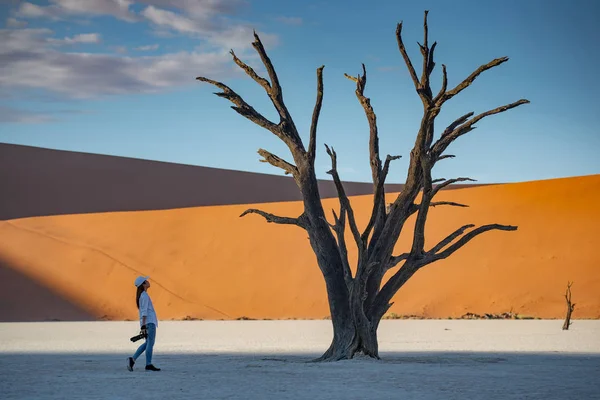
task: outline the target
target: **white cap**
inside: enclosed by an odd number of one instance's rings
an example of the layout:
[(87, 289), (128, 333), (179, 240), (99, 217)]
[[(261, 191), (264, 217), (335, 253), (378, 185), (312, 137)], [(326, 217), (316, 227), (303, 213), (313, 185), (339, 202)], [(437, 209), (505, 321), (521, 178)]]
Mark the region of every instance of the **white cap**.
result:
[(148, 276), (138, 276), (135, 280), (134, 284), (135, 284), (136, 287), (138, 287), (150, 277)]

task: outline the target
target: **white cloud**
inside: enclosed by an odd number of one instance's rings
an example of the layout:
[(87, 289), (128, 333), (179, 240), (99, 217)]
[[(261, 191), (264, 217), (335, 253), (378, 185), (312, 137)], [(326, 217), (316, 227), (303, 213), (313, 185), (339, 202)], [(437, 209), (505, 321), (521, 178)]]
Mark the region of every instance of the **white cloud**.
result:
[[(253, 34), (254, 30), (251, 26), (243, 25), (238, 25), (220, 32), (216, 32), (210, 35), (209, 40), (214, 45), (229, 49), (240, 50), (245, 50), (251, 48), (251, 44), (254, 40)], [(272, 46), (276, 46), (279, 42), (278, 37), (275, 35), (257, 31), (263, 44), (267, 50)]]
[[(48, 29), (27, 29), (15, 30), (5, 29), (0, 31), (0, 56), (5, 57), (7, 62), (10, 62), (10, 56), (20, 53), (29, 53), (38, 51), (44, 47), (47, 41), (46, 36), (52, 34), (52, 31)], [(0, 68), (2, 65), (0, 62)]]
[[(191, 50), (168, 54), (127, 56), (127, 49), (122, 46), (105, 47), (106, 54), (65, 51), (62, 46), (81, 43), (97, 43), (101, 41), (101, 33), (86, 33), (60, 38), (53, 37), (54, 33), (48, 29), (0, 29), (0, 97), (7, 98), (4, 93), (18, 93), (41, 90), (73, 98), (90, 98), (106, 95), (158, 92), (181, 86), (199, 85), (193, 78), (200, 75), (220, 80), (241, 75), (227, 51), (233, 49), (248, 62), (256, 61), (257, 57), (251, 46), (253, 39), (253, 27), (245, 23), (230, 21), (225, 14), (233, 14), (239, 6), (246, 3), (236, 0), (137, 0), (145, 6), (138, 15), (134, 12), (132, 0), (49, 0), (49, 4), (42, 6), (22, 1), (12, 15), (21, 18), (44, 18), (77, 23), (81, 16), (109, 16), (129, 22), (151, 22), (156, 28), (155, 33), (185, 35), (199, 42)], [(277, 35), (258, 32), (267, 50), (277, 43)], [(134, 48), (138, 51), (152, 51), (160, 48), (157, 43)], [(11, 25), (16, 26), (18, 21), (12, 17)]]
[(125, 21), (132, 22), (137, 20), (136, 16), (130, 9), (134, 2), (131, 0), (50, 0), (48, 6), (41, 6), (26, 2), (22, 3), (16, 14), (21, 17), (38, 18), (63, 19), (70, 16), (94, 16), (109, 15)]
[[(19, 17), (34, 18), (48, 18), (56, 20), (62, 20), (75, 16), (96, 16), (107, 15), (130, 22), (145, 20), (153, 25), (158, 36), (167, 37), (175, 33), (184, 34), (205, 41), (214, 46), (232, 48), (238, 51), (251, 48), (252, 36), (254, 27), (227, 19), (227, 15), (233, 14), (247, 2), (243, 0), (140, 0), (136, 1), (132, 0), (49, 0), (49, 5), (42, 6), (27, 2), (22, 2), (16, 13)], [(260, 32), (265, 48), (278, 43), (276, 36)], [(132, 7), (135, 3), (147, 5), (138, 15), (133, 12)], [(287, 18), (288, 23), (296, 23), (301, 22), (300, 18)]]
[(154, 44), (152, 45), (147, 45), (136, 47), (135, 50), (140, 51), (154, 51), (158, 50), (159, 46), (159, 44)]
[(138, 0), (141, 3), (166, 9), (173, 8), (185, 13), (194, 19), (208, 20), (216, 15), (234, 14), (239, 8), (246, 4), (246, 1), (240, 0)]
[(40, 18), (44, 17), (53, 19), (58, 18), (60, 14), (59, 10), (55, 7), (51, 6), (44, 7), (40, 6), (27, 2), (22, 3), (17, 13), (18, 16), (26, 18)]
[(161, 27), (166, 27), (182, 33), (204, 33), (211, 28), (208, 26), (204, 26), (200, 23), (172, 11), (160, 9), (151, 5), (142, 10), (141, 14), (154, 24)]
[[(202, 38), (214, 46), (240, 51), (251, 48), (251, 43), (253, 39), (253, 28), (247, 24), (233, 24), (229, 21), (217, 17), (219, 12), (231, 12), (231, 5), (240, 3), (239, 1), (229, 2), (221, 0), (193, 1), (157, 0), (144, 0), (145, 3), (151, 3), (140, 14), (157, 28), (156, 33), (162, 36), (166, 36), (170, 30), (193, 37)], [(277, 36), (259, 32), (262, 41), (266, 48), (278, 44)], [(177, 8), (185, 11), (186, 15), (155, 6), (155, 4)]]
[(19, 87), (45, 89), (78, 98), (88, 98), (103, 95), (133, 93), (150, 93), (185, 85), (186, 86), (197, 84), (193, 79), (200, 74), (219, 79), (230, 77), (234, 71), (230, 56), (223, 52), (196, 53), (190, 52), (182, 52), (157, 56), (133, 57), (119, 57), (114, 55), (67, 52), (57, 51), (48, 45), (45, 36), (51, 31), (40, 29), (27, 29), (23, 30), (0, 30), (0, 87)]
[(7, 18), (6, 22), (6, 26), (9, 28), (21, 28), (27, 26), (27, 22), (25, 21), (18, 20), (15, 18), (9, 17), (11, 18)]
[(293, 25), (298, 26), (303, 24), (303, 22), (302, 18), (298, 17), (291, 17), (281, 16), (276, 18), (276, 20), (282, 23), (289, 25)]
[(100, 43), (100, 34), (96, 33), (88, 33), (86, 34), (79, 34), (72, 37), (66, 37), (63, 39), (54, 39), (52, 38), (48, 39), (49, 43), (62, 44), (67, 44), (88, 43), (86, 44), (93, 43)]

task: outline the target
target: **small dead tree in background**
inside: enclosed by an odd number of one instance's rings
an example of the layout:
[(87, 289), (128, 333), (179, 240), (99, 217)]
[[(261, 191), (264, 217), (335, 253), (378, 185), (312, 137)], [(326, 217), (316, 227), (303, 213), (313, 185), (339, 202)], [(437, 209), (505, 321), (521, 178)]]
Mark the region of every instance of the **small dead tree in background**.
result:
[(567, 310), (565, 320), (562, 329), (564, 330), (568, 330), (570, 326), (571, 322), (570, 322), (572, 314), (573, 311), (575, 307), (575, 303), (572, 303), (571, 298), (571, 287), (573, 282), (568, 282), (567, 288), (564, 296), (565, 296), (566, 301), (567, 305)]
[[(446, 65), (442, 65), (442, 83), (439, 92), (434, 95), (429, 80), (435, 66), (434, 59), (435, 42), (430, 46), (428, 35), (427, 14), (425, 10), (424, 23), (424, 41), (419, 45), (422, 57), (422, 69), (420, 79), (402, 41), (402, 22), (397, 25), (396, 34), (397, 44), (423, 106), (423, 116), (410, 157), (410, 162), (404, 189), (390, 206), (386, 207), (384, 186), (391, 162), (400, 157), (388, 155), (383, 163), (380, 157), (378, 131), (375, 112), (365, 92), (367, 80), (366, 67), (362, 65), (362, 76), (345, 76), (355, 83), (355, 94), (365, 113), (369, 126), (369, 146), (374, 195), (371, 215), (365, 230), (359, 230), (351, 203), (346, 194), (337, 169), (337, 155), (333, 148), (326, 146), (326, 150), (331, 159), (331, 175), (336, 186), (340, 204), (339, 212), (333, 211), (333, 224), (326, 219), (317, 184), (315, 161), (317, 145), (317, 126), (323, 99), (323, 65), (317, 69), (317, 94), (309, 134), (308, 148), (305, 146), (283, 99), (283, 91), (274, 67), (257, 33), (252, 44), (260, 57), (269, 77), (264, 79), (231, 51), (234, 62), (265, 90), (279, 116), (279, 122), (270, 121), (246, 102), (242, 97), (225, 84), (203, 77), (197, 79), (215, 86), (222, 91), (215, 94), (233, 103), (232, 109), (247, 119), (271, 132), (287, 145), (293, 160), (288, 161), (264, 149), (258, 150), (264, 161), (292, 175), (302, 195), (304, 210), (298, 217), (281, 217), (256, 209), (245, 210), (242, 216), (254, 213), (273, 223), (295, 225), (306, 231), (317, 262), (325, 281), (333, 329), (333, 339), (329, 348), (318, 360), (349, 359), (359, 352), (378, 359), (377, 329), (381, 319), (391, 306), (391, 300), (398, 290), (421, 268), (450, 256), (475, 237), (490, 230), (515, 231), (517, 226), (493, 224), (477, 227), (467, 224), (457, 229), (431, 248), (425, 248), (425, 228), (429, 208), (440, 205), (464, 207), (466, 205), (449, 202), (435, 202), (434, 198), (440, 190), (454, 183), (472, 180), (468, 178), (432, 179), (432, 170), (437, 162), (454, 156), (444, 152), (457, 139), (475, 129), (475, 124), (489, 116), (501, 113), (529, 102), (524, 99), (477, 114), (470, 112), (458, 118), (443, 130), (435, 141), (434, 122), (443, 105), (471, 85), (480, 74), (508, 61), (508, 57), (501, 57), (482, 65), (452, 89), (448, 89)], [(416, 213), (416, 221), (412, 235), (412, 247), (406, 252), (394, 256), (393, 251), (407, 220)], [(357, 265), (351, 270), (345, 236), (348, 226), (358, 251)], [(392, 273), (390, 279), (383, 283), (386, 272)]]

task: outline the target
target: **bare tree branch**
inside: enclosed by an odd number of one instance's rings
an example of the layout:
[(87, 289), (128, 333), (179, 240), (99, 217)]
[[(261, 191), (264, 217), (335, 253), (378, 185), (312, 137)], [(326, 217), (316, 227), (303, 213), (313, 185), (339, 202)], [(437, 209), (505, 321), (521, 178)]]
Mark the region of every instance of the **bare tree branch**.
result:
[[(366, 67), (362, 63), (362, 68), (363, 74), (355, 77), (345, 74), (346, 77), (356, 83), (356, 87), (355, 94), (364, 111), (368, 121), (370, 134), (369, 139), (370, 164), (374, 189), (373, 207), (370, 219), (361, 237), (362, 241), (365, 247), (368, 239), (372, 230), (376, 225), (380, 227), (385, 219), (385, 181), (389, 168), (389, 163), (395, 158), (388, 156), (386, 163), (387, 167), (382, 168), (379, 152), (379, 142), (376, 115), (368, 97), (364, 96), (364, 92), (367, 81)], [(379, 232), (375, 232), (375, 236)]]
[(321, 109), (323, 96), (323, 72), (324, 66), (322, 66), (317, 69), (317, 97), (315, 105), (313, 112), (311, 125), (310, 130), (310, 138), (309, 142), (308, 151), (309, 162), (313, 165), (315, 160), (316, 154), (316, 147), (317, 127)]
[(269, 83), (266, 79), (259, 76), (253, 69), (238, 58), (233, 51), (230, 52), (235, 63), (242, 69), (254, 80), (263, 87), (271, 100), (280, 117), (280, 121), (276, 126), (273, 122), (268, 121), (241, 99), (242, 98), (224, 84), (201, 77), (196, 79), (213, 84), (221, 88), (224, 92), (216, 94), (231, 101), (238, 107), (232, 107), (237, 112), (261, 126), (271, 131), (285, 143), (295, 156), (300, 155), (304, 156), (305, 152), (303, 144), (292, 118), (283, 101), (282, 90), (275, 70), (270, 60), (258, 35), (254, 31), (254, 36), (255, 40), (252, 44), (259, 55), (269, 75), (271, 82)]
[(428, 43), (428, 30), (427, 19), (428, 13), (427, 9), (424, 13), (423, 31), (424, 29), (424, 43), (419, 45), (423, 60), (421, 79), (418, 78), (411, 60), (407, 52), (402, 39), (402, 21), (397, 25), (396, 36), (399, 50), (403, 57), (408, 69), (410, 75), (413, 81), (415, 88), (421, 99), (425, 107), (430, 107), (432, 104), (432, 93), (430, 85), (430, 75), (435, 65), (433, 58), (435, 48), (438, 43), (434, 43), (430, 50)]
[(438, 252), (434, 253), (428, 252), (423, 261), (424, 264), (428, 264), (446, 258), (451, 255), (475, 237), (485, 232), (493, 230), (512, 231), (517, 231), (517, 226), (494, 224), (484, 225), (469, 232), (463, 236), (457, 241), (448, 247), (446, 250), (439, 252), (439, 250), (448, 243), (444, 243), (444, 246), (439, 246), (452, 236), (452, 240), (461, 235), (463, 231), (474, 225), (466, 225), (460, 228), (434, 247)]
[(443, 76), (441, 89), (440, 90), (434, 99), (433, 102), (437, 104), (440, 98), (446, 93), (447, 85), (448, 81), (447, 80), (447, 72), (446, 65), (442, 63)]
[(420, 160), (423, 178), (423, 193), (416, 220), (413, 233), (413, 244), (411, 250), (411, 255), (420, 255), (423, 251), (425, 240), (425, 226), (427, 218), (432, 197), (432, 186), (431, 169), (433, 165), (427, 156), (424, 154)]
[(373, 206), (371, 217), (361, 237), (366, 246), (370, 234), (373, 232), (371, 239), (367, 248), (371, 248), (379, 239), (388, 216), (387, 208), (385, 202), (385, 185), (391, 162), (402, 157), (400, 155), (392, 156), (388, 154), (385, 161), (384, 166), (381, 171), (379, 179), (375, 185), (375, 190)]
[(459, 228), (441, 241), (428, 252), (428, 253), (432, 254), (436, 254), (437, 253), (442, 249), (464, 233), (465, 230), (473, 227), (476, 226), (472, 224), (468, 224)]
[(437, 45), (437, 41), (436, 43), (435, 41), (429, 50), (428, 58), (427, 73), (428, 80), (427, 82), (428, 86), (430, 84), (429, 79), (430, 76), (433, 71), (435, 66), (434, 57), (434, 52)]
[(396, 35), (398, 46), (401, 53), (407, 66), (410, 75), (413, 81), (415, 88), (418, 93), (420, 90), (420, 83), (411, 60), (407, 52), (403, 43), (401, 34), (402, 32), (402, 22), (397, 24)]
[(216, 93), (214, 94), (232, 102), (235, 106), (230, 107), (241, 115), (258, 125), (272, 132), (283, 140), (284, 137), (277, 124), (270, 121), (263, 116), (243, 100), (239, 95), (226, 85), (220, 82), (203, 77), (197, 77), (196, 80), (214, 85), (224, 92)]
[(495, 229), (509, 231), (516, 230), (516, 227), (493, 224), (480, 227), (468, 233), (444, 251), (439, 253), (433, 253), (433, 250), (438, 251), (462, 234), (467, 229), (474, 225), (467, 225), (462, 227), (443, 240), (430, 251), (422, 256), (416, 255), (414, 259), (410, 256), (401, 255), (406, 258), (406, 262), (388, 281), (377, 295), (370, 308), (374, 314), (374, 318), (381, 317), (386, 310), (389, 309), (389, 303), (393, 296), (406, 281), (419, 269), (426, 265), (447, 257), (452, 254), (476, 236), (484, 232)]
[(509, 57), (502, 57), (493, 60), (486, 64), (482, 65), (478, 68), (465, 79), (458, 85), (453, 89), (446, 92), (441, 97), (435, 102), (440, 106), (447, 101), (453, 97), (472, 84), (473, 82), (479, 75), (485, 71), (495, 67), (509, 60)]
[[(272, 103), (277, 110), (280, 116), (280, 121), (279, 126), (280, 130), (285, 125), (293, 129), (282, 130), (286, 138), (289, 136), (290, 140), (283, 140), (289, 147), (293, 142), (294, 146), (301, 145), (301, 141), (295, 127), (291, 117), (283, 101), (277, 76), (260, 40), (255, 32), (255, 41), (253, 45), (261, 57), (265, 66), (269, 72), (271, 79), (275, 79), (276, 84), (272, 86), (269, 81), (257, 74), (254, 69), (245, 63), (237, 57), (233, 50), (230, 51), (234, 61), (249, 76), (264, 88)], [(321, 81), (321, 88), (322, 86), (322, 79)], [(319, 110), (320, 112), (320, 103)]]
[(266, 162), (276, 167), (280, 168), (284, 170), (286, 175), (291, 173), (294, 177), (298, 177), (298, 171), (297, 167), (277, 156), (263, 149), (259, 149), (258, 152), (264, 159), (260, 162)]
[(261, 41), (258, 35), (254, 31), (254, 36), (255, 40), (252, 44), (261, 58), (263, 64), (267, 70), (271, 81), (271, 87), (269, 94), (282, 120), (290, 122), (292, 121), (291, 117), (283, 102), (282, 93), (282, 89), (278, 77), (271, 61), (267, 54)]
[(428, 59), (429, 55), (428, 40), (428, 30), (427, 19), (428, 13), (427, 9), (424, 13), (424, 20), (423, 24), (424, 38), (423, 45), (419, 44), (422, 56), (423, 61), (421, 81), (421, 87), (426, 87), (426, 83), (428, 79), (427, 71), (428, 69)]
[(350, 288), (353, 280), (349, 262), (347, 248), (345, 240), (345, 233), (346, 211), (342, 206), (340, 212), (340, 217), (336, 216), (335, 210), (332, 210), (334, 218), (335, 223), (332, 228), (336, 234), (338, 245), (338, 249), (340, 256), (342, 260), (343, 267), (344, 279), (348, 288)]
[[(322, 220), (326, 222), (329, 227), (335, 232), (335, 224), (336, 223), (332, 224), (326, 219), (326, 217), (322, 217)], [(334, 220), (337, 221), (337, 213), (336, 215), (334, 210)]]
[(297, 218), (283, 217), (279, 216), (256, 209), (248, 209), (241, 214), (240, 217), (243, 217), (249, 214), (257, 214), (265, 218), (268, 223), (284, 224), (291, 225), (296, 225), (305, 229), (309, 228), (308, 227), (302, 215)]
[(252, 68), (242, 61), (237, 57), (233, 50), (230, 50), (230, 54), (232, 55), (234, 61), (239, 67), (245, 71), (247, 75), (257, 82), (259, 85), (263, 87), (268, 95), (271, 91), (271, 86), (269, 82), (265, 79), (261, 77), (255, 72), (253, 68)]
[(485, 117), (501, 113), (524, 104), (528, 104), (530, 102), (524, 98), (515, 102), (495, 108), (480, 114), (467, 121), (465, 120), (469, 117), (469, 113), (460, 118), (455, 123), (461, 119), (466, 118), (463, 122), (458, 125), (451, 131), (442, 135), (431, 148), (432, 153), (438, 159), (448, 146), (451, 143), (459, 137), (469, 132), (474, 129), (473, 125)]
[[(453, 202), (447, 201), (440, 201), (436, 202), (432, 201), (429, 203), (429, 207), (448, 206), (459, 207), (463, 208), (467, 208), (470, 206), (460, 203)], [(409, 212), (409, 216), (412, 215), (420, 209), (422, 205), (422, 203), (418, 203), (420, 204), (413, 204), (410, 209)]]
[(377, 320), (381, 318), (389, 308), (391, 306), (390, 302), (394, 295), (414, 274), (418, 270), (412, 262), (409, 256), (403, 265), (383, 286), (376, 296), (372, 303), (369, 311), (372, 313), (374, 319)]
[(422, 92), (430, 102), (432, 98), (432, 94), (430, 86), (430, 75), (434, 68), (435, 64), (433, 60), (433, 56), (434, 52), (437, 42), (434, 42), (430, 50), (428, 43), (428, 26), (427, 22), (428, 12), (427, 9), (424, 13), (424, 20), (423, 24), (424, 36), (424, 40), (423, 45), (419, 45), (423, 59), (421, 79), (420, 82), (420, 87)]
[(344, 76), (348, 79), (356, 83), (358, 83), (358, 78), (350, 75), (346, 73), (344, 73)]
[(379, 154), (379, 143), (377, 123), (376, 115), (368, 97), (364, 96), (364, 92), (367, 81), (366, 67), (362, 63), (362, 68), (363, 74), (355, 78), (347, 74), (344, 74), (347, 78), (355, 82), (356, 86), (355, 94), (364, 111), (368, 121), (370, 134), (369, 138), (370, 160), (373, 182), (376, 187), (381, 175), (381, 160)]
[(395, 267), (398, 264), (403, 261), (405, 261), (409, 258), (410, 254), (411, 253), (403, 253), (403, 254), (396, 256), (391, 257), (390, 261), (389, 262), (386, 266), (386, 271), (390, 269)]
[(390, 165), (392, 161), (399, 159), (403, 156), (399, 155), (394, 155), (396, 156), (387, 155), (382, 172), (382, 180), (386, 181), (385, 180), (389, 171)]
[(485, 112), (480, 114), (476, 116), (458, 129), (463, 129), (467, 126), (469, 127), (476, 123), (485, 117), (496, 114), (501, 113), (524, 104), (528, 104), (531, 102), (526, 99), (521, 99), (517, 101), (506, 105), (504, 105), (496, 108)]
[(460, 117), (451, 123), (443, 132), (441, 136), (442, 137), (444, 137), (451, 133), (456, 127), (468, 120), (468, 118), (469, 118), (474, 115), (474, 112), (470, 112)]
[[(406, 260), (405, 264), (388, 280), (377, 295), (370, 308), (374, 318), (381, 318), (390, 305), (389, 303), (394, 295), (410, 278), (418, 270), (426, 265), (445, 258), (452, 254), (459, 249), (476, 236), (488, 231), (496, 229), (496, 230), (513, 231), (518, 227), (493, 224), (480, 227), (464, 235), (460, 239), (445, 250), (431, 255), (431, 251), (420, 257), (413, 258), (409, 255)], [(440, 244), (450, 238), (454, 239), (467, 229), (473, 225), (463, 226), (434, 247), (434, 249), (441, 249)]]
[(453, 202), (447, 201), (440, 201), (438, 202), (431, 202), (430, 205), (431, 207), (444, 206), (450, 206), (466, 208), (470, 206), (460, 203)]
[(356, 222), (353, 210), (337, 171), (337, 155), (333, 148), (330, 149), (326, 143), (325, 145), (327, 153), (331, 157), (332, 165), (332, 169), (326, 173), (332, 175), (338, 194), (341, 208), (347, 213), (351, 231), (353, 235), (359, 251), (359, 258), (360, 260), (364, 251), (364, 247)]
[[(423, 180), (421, 162), (424, 157), (430, 157), (430, 145), (433, 140), (435, 119), (441, 110), (433, 101), (427, 71), (434, 67), (430, 59), (433, 55), (425, 45), (420, 45), (423, 58), (423, 71), (426, 79), (420, 83), (410, 59), (407, 53), (401, 38), (402, 22), (397, 27), (396, 33), (399, 49), (404, 59), (418, 94), (424, 106), (424, 112), (414, 146), (411, 152), (411, 161), (404, 189), (397, 197), (382, 229), (389, 239), (381, 246), (374, 248), (377, 257), (389, 255), (398, 239), (402, 227), (408, 216), (415, 199), (423, 185)], [(428, 44), (427, 10), (424, 16), (424, 35), (426, 44)], [(434, 164), (436, 160), (434, 156), (431, 160)]]
[(433, 197), (442, 189), (452, 184), (459, 182), (463, 182), (468, 181), (475, 182), (476, 180), (466, 177), (460, 177), (458, 178), (450, 179), (436, 186), (433, 190), (432, 197)]
[(454, 158), (457, 156), (448, 154), (446, 155), (442, 155), (436, 158), (436, 162), (441, 160), (450, 158)]

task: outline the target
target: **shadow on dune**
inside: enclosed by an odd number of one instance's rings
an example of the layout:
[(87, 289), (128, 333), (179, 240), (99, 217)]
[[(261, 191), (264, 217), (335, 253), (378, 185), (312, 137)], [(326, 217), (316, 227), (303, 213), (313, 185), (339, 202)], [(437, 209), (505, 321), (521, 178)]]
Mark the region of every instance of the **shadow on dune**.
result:
[(51, 290), (36, 282), (10, 266), (6, 261), (0, 258), (0, 322), (25, 322), (58, 320), (63, 321), (92, 321), (97, 319), (88, 312)]
[[(103, 212), (155, 210), (203, 206), (290, 201), (301, 200), (300, 193), (293, 179), (289, 177), (178, 164), (112, 156), (54, 150), (18, 145), (0, 144), (0, 187), (5, 195), (0, 196), (0, 220), (40, 216)], [(372, 183), (344, 182), (347, 195), (372, 194)], [(321, 180), (318, 184), (322, 198), (337, 197), (333, 181)], [(388, 192), (400, 192), (403, 184), (391, 184), (387, 186)]]
[[(600, 387), (598, 379), (600, 356), (583, 354), (473, 353), (430, 352), (426, 353), (382, 353), (383, 361), (356, 360), (333, 363), (305, 363), (312, 355), (284, 354), (161, 354), (157, 343), (153, 362), (163, 370), (156, 373), (144, 371), (142, 357), (132, 374), (125, 369), (125, 359), (129, 354), (60, 353), (54, 354), (0, 354), (0, 364), (10, 366), (0, 377), (4, 398), (37, 398), (52, 399), (77, 398), (84, 393), (94, 398), (137, 398), (152, 399), (175, 398), (203, 398), (220, 399), (231, 398), (272, 399), (390, 398), (447, 399), (598, 399)], [(143, 389), (139, 387), (138, 379), (143, 379)]]
[[(129, 158), (54, 150), (0, 143), (0, 186), (6, 194), (0, 197), (0, 220), (39, 216), (102, 212), (155, 210), (202, 206), (272, 202), (301, 200), (300, 193), (293, 179), (288, 177), (144, 160)], [(372, 192), (372, 183), (346, 183), (346, 190), (349, 195), (367, 194)], [(319, 181), (320, 191), (323, 198), (337, 196), (332, 181)], [(399, 191), (403, 185), (389, 185), (389, 191)]]

